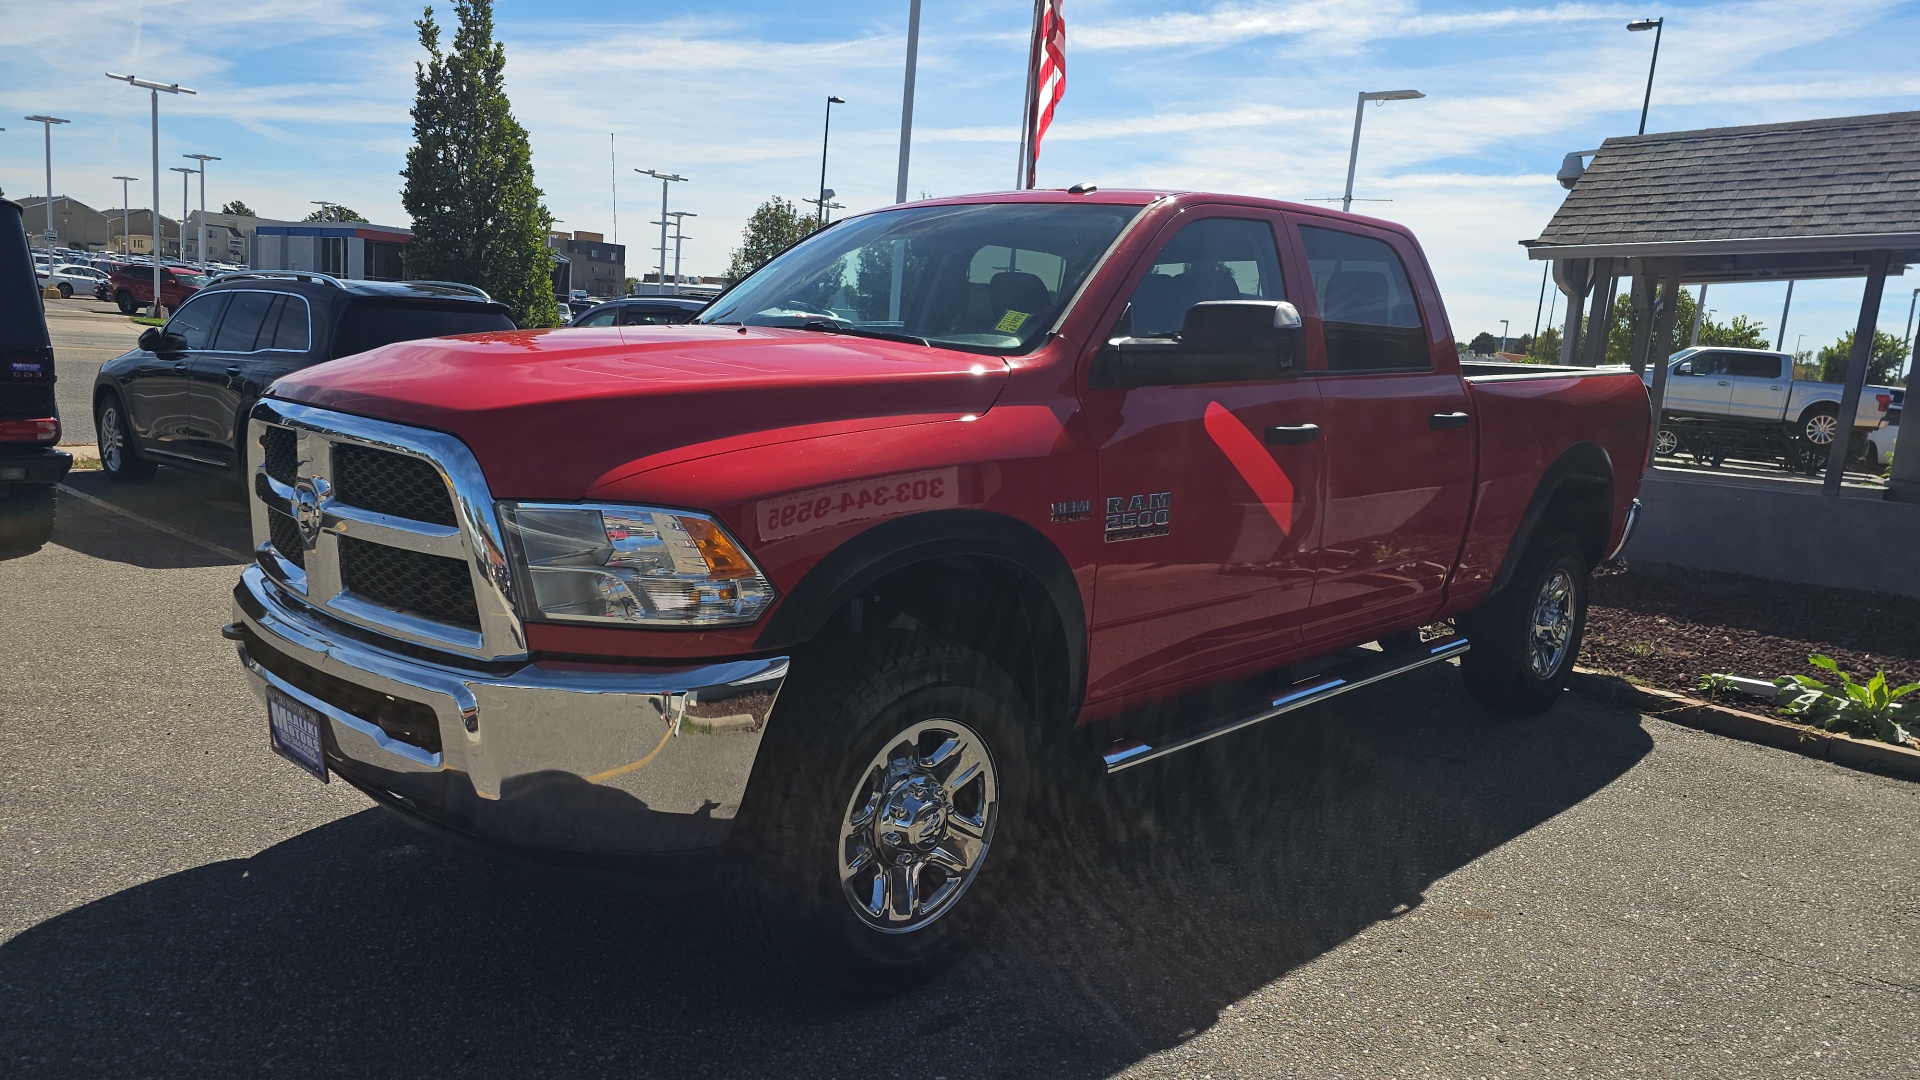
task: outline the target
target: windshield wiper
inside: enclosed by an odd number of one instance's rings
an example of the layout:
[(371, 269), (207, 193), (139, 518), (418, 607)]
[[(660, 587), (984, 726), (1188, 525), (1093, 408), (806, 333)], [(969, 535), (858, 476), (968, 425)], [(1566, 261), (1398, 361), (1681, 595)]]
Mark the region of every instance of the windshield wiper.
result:
[(801, 323), (799, 329), (820, 332), (840, 334), (911, 343), (931, 348), (932, 344), (927, 338), (903, 333), (865, 328), (823, 319), (809, 319)]

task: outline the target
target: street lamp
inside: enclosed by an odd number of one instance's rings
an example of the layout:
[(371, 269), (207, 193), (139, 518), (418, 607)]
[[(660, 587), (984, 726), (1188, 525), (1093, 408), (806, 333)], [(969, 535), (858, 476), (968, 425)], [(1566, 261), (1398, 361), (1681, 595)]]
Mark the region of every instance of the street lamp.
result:
[(1350, 211), (1358, 145), (1364, 113), (1364, 105), (1370, 101), (1406, 100), (1424, 98), (1424, 94), (1416, 90), (1395, 90), (1397, 91), (1363, 92), (1358, 94), (1355, 122), (1350, 150), (1349, 165), (1345, 191), (1342, 201), (1343, 212)]
[(185, 261), (184, 241), (185, 237), (185, 221), (189, 213), (189, 186), (190, 178), (196, 173), (196, 169), (188, 167), (173, 167), (168, 171), (174, 171), (181, 174), (183, 183), (182, 202), (183, 212), (179, 222), (180, 244), (180, 260)]
[(185, 93), (193, 96), (197, 92), (176, 84), (165, 84), (137, 78), (131, 75), (120, 75), (108, 72), (105, 77), (126, 82), (132, 87), (150, 89), (151, 115), (153, 183), (152, 205), (153, 279), (153, 298), (150, 313), (157, 318), (162, 309), (161, 288), (162, 269), (159, 256), (160, 238), (159, 192), (158, 115), (158, 93), (162, 91), (177, 95)]
[(45, 115), (24, 116), (29, 121), (42, 123), (45, 146), (47, 197), (45, 207), (46, 219), (44, 236), (49, 253), (49, 274), (52, 266), (52, 250), (57, 236), (52, 221), (53, 190), (51, 176), (51, 151), (50, 134), (52, 126), (67, 124), (68, 120)]
[(1654, 19), (1641, 19), (1629, 23), (1626, 27), (1629, 31), (1636, 32), (1652, 29), (1656, 35), (1643, 105), (1638, 134), (1644, 134), (1655, 70), (1657, 63), (1658, 50), (1664, 24), (1664, 17)]
[(662, 207), (660, 224), (661, 228), (659, 252), (660, 256), (659, 277), (660, 293), (664, 295), (666, 278), (667, 211), (669, 186), (673, 182), (683, 182), (689, 179), (683, 176), (646, 169), (634, 169), (636, 173), (662, 180)]
[(1920, 303), (1920, 288), (1915, 288), (1910, 303), (1908, 326), (1904, 339), (1909, 352), (1909, 374), (1914, 370), (1911, 353), (1913, 341), (1913, 328), (1916, 303)]
[(206, 234), (205, 167), (207, 162), (221, 159), (216, 156), (204, 154), (184, 154), (185, 158), (200, 161), (199, 175), (200, 213), (196, 243), (196, 249), (202, 271), (204, 274), (209, 266), (205, 250)]
[(123, 233), (122, 237), (123, 251), (129, 258), (131, 257), (130, 238), (130, 206), (129, 183), (140, 178), (121, 175), (112, 178), (123, 182)]
[(1503, 330), (1500, 341), (1499, 354), (1503, 356), (1507, 350), (1507, 341), (1509, 329), (1509, 319), (1501, 319)]
[(321, 221), (325, 222), (331, 220), (330, 215), (333, 204), (326, 201), (310, 200), (310, 204), (320, 207)]
[(825, 219), (827, 195), (825, 183), (827, 164), (828, 140), (830, 130), (831, 108), (833, 104), (844, 104), (846, 100), (831, 95), (826, 98), (825, 119), (823, 126), (823, 143), (819, 206), (820, 221), (824, 224)]
[(681, 264), (682, 244), (685, 237), (683, 231), (684, 217), (693, 216), (698, 216), (696, 212), (676, 211), (670, 215), (674, 220), (674, 269), (673, 273), (674, 287), (674, 294), (678, 296), (678, 289), (681, 282)]

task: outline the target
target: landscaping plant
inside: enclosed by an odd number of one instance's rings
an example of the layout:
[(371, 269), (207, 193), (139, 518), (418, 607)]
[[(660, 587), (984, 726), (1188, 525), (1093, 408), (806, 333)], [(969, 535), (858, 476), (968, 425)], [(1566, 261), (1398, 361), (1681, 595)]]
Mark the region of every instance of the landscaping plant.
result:
[(1820, 729), (1902, 745), (1912, 744), (1916, 717), (1915, 705), (1899, 700), (1920, 688), (1919, 682), (1890, 689), (1883, 670), (1865, 684), (1856, 682), (1831, 658), (1817, 653), (1808, 657), (1809, 663), (1840, 678), (1839, 690), (1808, 676), (1783, 676), (1774, 682), (1783, 692), (1782, 715)]

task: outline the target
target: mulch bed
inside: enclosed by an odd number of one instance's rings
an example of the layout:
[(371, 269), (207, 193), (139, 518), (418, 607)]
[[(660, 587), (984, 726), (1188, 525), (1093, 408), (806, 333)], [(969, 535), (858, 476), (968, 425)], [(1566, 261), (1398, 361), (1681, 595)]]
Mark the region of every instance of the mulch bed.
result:
[(1825, 653), (1860, 681), (1883, 669), (1896, 685), (1920, 680), (1920, 600), (1888, 594), (1782, 583), (1732, 574), (1670, 568), (1599, 570), (1592, 584), (1587, 627), (1580, 660), (1586, 666), (1627, 676), (1657, 688), (1683, 692), (1694, 691), (1703, 673), (1716, 672), (1768, 679), (1787, 674), (1805, 674), (1832, 681), (1805, 662), (1810, 653)]

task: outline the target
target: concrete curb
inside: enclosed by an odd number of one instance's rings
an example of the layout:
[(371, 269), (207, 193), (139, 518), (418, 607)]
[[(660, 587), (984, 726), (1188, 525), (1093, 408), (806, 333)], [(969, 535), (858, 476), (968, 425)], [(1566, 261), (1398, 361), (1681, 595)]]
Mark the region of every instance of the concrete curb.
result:
[(1576, 671), (1568, 687), (1580, 696), (1607, 704), (1625, 707), (1688, 727), (1784, 749), (1864, 771), (1920, 781), (1920, 750), (1873, 741), (1861, 740), (1661, 690), (1633, 685), (1620, 677), (1587, 671)]

